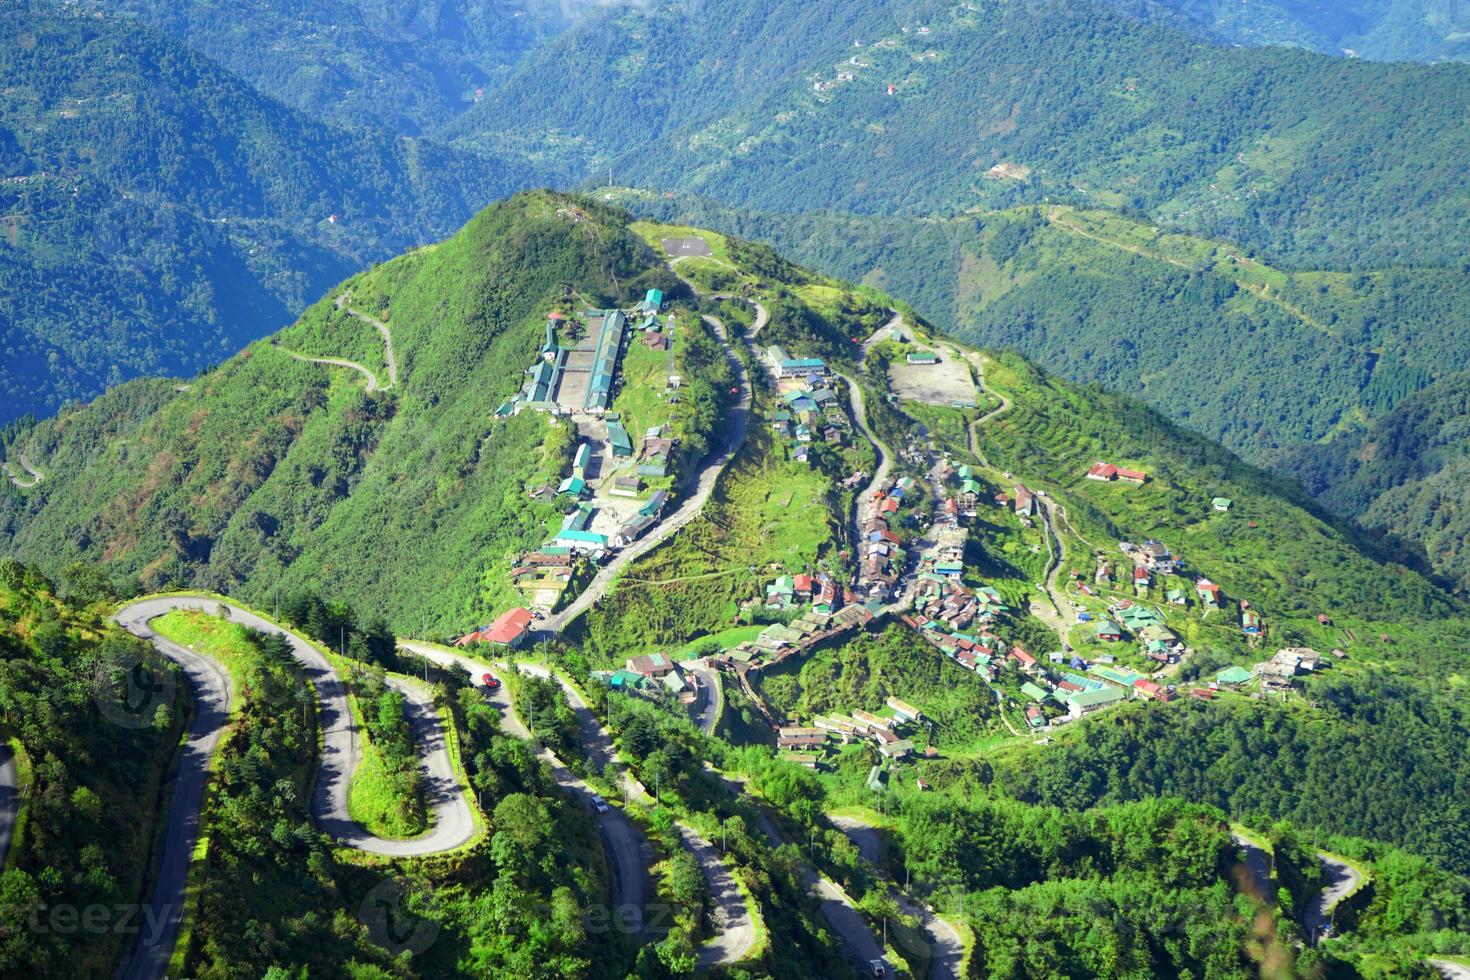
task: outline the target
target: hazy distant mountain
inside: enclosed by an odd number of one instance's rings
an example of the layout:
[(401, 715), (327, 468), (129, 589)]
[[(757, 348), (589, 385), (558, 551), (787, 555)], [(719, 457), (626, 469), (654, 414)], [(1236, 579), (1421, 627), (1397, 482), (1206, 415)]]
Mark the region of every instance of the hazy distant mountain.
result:
[(141, 373), (190, 373), (280, 326), (327, 287), (355, 268), (446, 232), (522, 176), (488, 159), (413, 139), (329, 128), (275, 102), (176, 41), (126, 18), (89, 16), (44, 3), (24, 1), (0, 6), (0, 69), (8, 90), (0, 108), (0, 293), (0, 423), (28, 411), (47, 415), (66, 399), (92, 397), (105, 387)]

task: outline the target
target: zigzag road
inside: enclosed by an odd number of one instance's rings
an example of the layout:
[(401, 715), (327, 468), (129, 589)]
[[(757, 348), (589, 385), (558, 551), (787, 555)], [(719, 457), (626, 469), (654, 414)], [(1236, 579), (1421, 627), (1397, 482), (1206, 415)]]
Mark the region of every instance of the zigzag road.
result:
[[(715, 846), (687, 824), (678, 821), (675, 826), (686, 848), (698, 861), (715, 905), (714, 919), (716, 934), (699, 951), (699, 965), (704, 968), (731, 965), (744, 959), (755, 943), (755, 928), (748, 911), (728, 869)], [(517, 660), (513, 665), (516, 669), (538, 677), (554, 679), (561, 686), (579, 722), (581, 743), (593, 768), (617, 783), (627, 801), (649, 806), (655, 802), (646, 789), (618, 760), (610, 733), (605, 729), (575, 687), (563, 676), (538, 663)], [(627, 825), (624, 840), (610, 839), (619, 882), (637, 881), (642, 888), (642, 872), (652, 860), (652, 853), (626, 820), (613, 811), (601, 819), (605, 831), (620, 824)], [(399, 646), (439, 663), (457, 663), (473, 675), (489, 666), (503, 670), (512, 665), (502, 661), (484, 662), (415, 641), (400, 639)], [(567, 773), (563, 783), (590, 795), (590, 789)], [(625, 890), (619, 905), (642, 905)], [(515, 734), (519, 737), (530, 737), (523, 729)]]
[(192, 853), (198, 837), (200, 809), (215, 748), (228, 718), (233, 695), (227, 672), (215, 661), (155, 634), (148, 623), (174, 609), (192, 609), (212, 613), (227, 609), (231, 621), (262, 631), (284, 635), (317, 695), (322, 748), (311, 809), (318, 825), (346, 847), (394, 857), (422, 856), (452, 850), (468, 842), (475, 835), (475, 820), (469, 801), (454, 772), (432, 696), (421, 684), (389, 679), (407, 698), (407, 715), (422, 756), (426, 793), (433, 818), (431, 831), (414, 839), (390, 840), (373, 836), (349, 817), (347, 801), (351, 777), (361, 759), (361, 746), (342, 680), (325, 656), (302, 637), (225, 600), (192, 596), (172, 596), (139, 600), (119, 608), (113, 619), (181, 667), (193, 691), (196, 708), (187, 743), (180, 756), (171, 799), (158, 876), (145, 921), (161, 923), (158, 929), (145, 929), (117, 976), (123, 980), (151, 980), (162, 976), (178, 938)]

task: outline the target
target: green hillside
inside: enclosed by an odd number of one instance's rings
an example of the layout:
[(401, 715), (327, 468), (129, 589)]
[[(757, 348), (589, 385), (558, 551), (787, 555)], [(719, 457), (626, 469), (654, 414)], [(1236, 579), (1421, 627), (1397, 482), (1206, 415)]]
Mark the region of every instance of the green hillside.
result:
[(1444, 378), (1405, 398), (1398, 407), (1329, 452), (1320, 448), (1303, 450), (1294, 461), (1303, 482), (1331, 506), (1369, 526), (1414, 543), (1424, 551), (1434, 568), (1463, 587), (1470, 579), (1470, 557), (1465, 548), (1470, 519), (1465, 506), (1464, 486), (1470, 462), (1466, 417), (1470, 412), (1470, 375), (1462, 373)]
[[(149, 856), (167, 818), (169, 761), (184, 731), (190, 707), (181, 677), (171, 664), (135, 638), (105, 621), (107, 596), (86, 569), (71, 569), (60, 587), (9, 559), (0, 562), (0, 751), (16, 759), (23, 801), (0, 879), (0, 963), (10, 975), (109, 977), (132, 938), (118, 929), (114, 910), (131, 909), (146, 893)], [(108, 927), (92, 931), (85, 942), (76, 942), (77, 921), (52, 918), (50, 909), (103, 909)], [(138, 677), (152, 673), (166, 697), (137, 700)]]
[[(428, 615), (445, 628), (478, 615), (480, 579), (488, 562), (540, 540), (554, 507), (527, 499), (525, 487), (558, 475), (571, 448), (564, 430), (532, 412), (495, 424), (491, 414), (519, 385), (541, 341), (546, 312), (571, 290), (590, 302), (609, 301), (644, 282), (651, 257), (610, 215), (553, 195), (531, 193), (483, 212), (456, 236), (349, 279), (294, 326), (182, 386), (157, 381), (122, 385), (87, 408), (70, 411), (19, 437), (47, 478), (28, 496), (8, 495), (5, 506), (8, 547), (52, 569), (83, 555), (150, 587), (183, 582), (267, 600), (307, 587), (358, 602), (368, 598), (401, 628)], [(357, 371), (294, 360), (290, 353), (383, 358), (383, 344), (373, 329), (352, 317), (324, 315), (342, 292), (389, 323), (401, 376), (396, 388), (369, 393)]]
[[(1457, 311), (1470, 301), (1470, 279), (1459, 269), (1403, 268), (1357, 274), (1276, 268), (1227, 243), (1170, 234), (1108, 212), (1025, 208), (945, 219), (742, 212), (707, 199), (618, 189), (613, 198), (634, 211), (765, 240), (813, 267), (902, 296), (947, 332), (981, 345), (1015, 349), (1064, 377), (1132, 395), (1183, 425), (1222, 442), (1248, 460), (1296, 480), (1340, 514), (1389, 531), (1425, 554), (1425, 564), (1461, 586), (1468, 580), (1454, 550), (1453, 494), (1443, 491), (1456, 468), (1454, 427), (1420, 439), (1399, 437), (1431, 417), (1446, 425), (1462, 410), (1453, 373), (1470, 366), (1470, 348), (1458, 327)], [(1386, 458), (1366, 465), (1357, 461), (1365, 442)], [(1373, 502), (1387, 492), (1383, 510), (1364, 517)]]
[(93, 397), (107, 386), (141, 374), (189, 373), (222, 360), (290, 319), (325, 289), (360, 266), (456, 228), (478, 207), (523, 178), (490, 160), (427, 143), (359, 130), (332, 130), (274, 102), (179, 43), (127, 19), (85, 15), (38, 0), (25, 0), (0, 10), (0, 68), (8, 86), (0, 113), (0, 316), (7, 324), (0, 366), (0, 420), (52, 413), (66, 401)]
[(216, 2), (178, 2), (174, 0), (99, 0), (95, 6), (133, 17), (178, 37), (190, 48), (220, 63), (267, 95), (336, 125), (372, 128), (411, 135), (432, 130), (473, 105), (477, 90), (488, 88), (505, 77), (523, 53), (541, 38), (562, 29), (567, 22), (561, 5), (446, 2), (394, 6), (362, 0), (346, 3), (260, 2), (242, 6)]
[[(550, 42), (503, 92), (463, 118), (455, 133), (471, 145), (496, 145), (495, 133), (545, 133), (540, 150), (611, 162), (622, 183), (708, 194), (728, 204), (767, 210), (931, 214), (1044, 200), (1123, 209), (1176, 229), (1234, 241), (1280, 262), (1338, 267), (1403, 262), (1449, 263), (1460, 259), (1468, 203), (1459, 167), (1470, 133), (1452, 107), (1465, 101), (1470, 68), (1355, 62), (1281, 49), (1224, 48), (1205, 44), (1160, 23), (1140, 23), (1089, 3), (878, 4), (776, 4), (749, 1), (724, 8), (716, 19), (684, 18), (675, 4), (588, 20)], [(820, 16), (838, 25), (813, 46), (796, 30), (761, 44), (761, 64), (783, 68), (781, 75), (742, 69), (746, 38), (763, 43), (765, 35), (744, 25), (801, 23)], [(624, 144), (633, 133), (658, 139), (657, 150)]]
[(1246, 4), (1217, 0), (1202, 2), (1178, 0), (1157, 0), (1157, 5), (1222, 38), (1242, 44), (1299, 46), (1330, 54), (1351, 54), (1376, 60), (1435, 61), (1446, 59), (1464, 60), (1470, 53), (1469, 21), (1462, 7), (1428, 0), (1353, 0), (1328, 4), (1299, 0), (1275, 0)]

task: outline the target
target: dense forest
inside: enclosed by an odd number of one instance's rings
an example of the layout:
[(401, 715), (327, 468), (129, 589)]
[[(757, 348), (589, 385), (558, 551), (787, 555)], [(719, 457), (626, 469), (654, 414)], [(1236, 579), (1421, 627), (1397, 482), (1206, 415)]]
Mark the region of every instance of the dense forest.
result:
[(1470, 729), (1463, 706), (1443, 694), (1371, 674), (1365, 678), (1335, 679), (1313, 689), (1318, 711), (1289, 711), (1232, 701), (1181, 704), (1165, 710), (1126, 710), (1089, 722), (1052, 752), (1014, 756), (997, 764), (997, 778), (1012, 796), (1081, 810), (1105, 803), (1173, 795), (1221, 808), (1243, 823), (1261, 827), (1285, 817), (1300, 827), (1394, 843), (1461, 875), (1470, 875), (1470, 864), (1462, 844), (1470, 828), (1463, 792), (1470, 774), (1462, 747)]
[(452, 0), (396, 5), (362, 0), (346, 3), (261, 1), (244, 7), (220, 2), (176, 2), (172, 0), (92, 0), (92, 6), (135, 17), (178, 37), (191, 48), (220, 63), (269, 96), (333, 124), (415, 135), (433, 130), (473, 104), (479, 92), (496, 85), (538, 40), (563, 28), (575, 6), (522, 0), (492, 3)]
[[(143, 643), (104, 621), (106, 592), (87, 568), (69, 569), (58, 587), (34, 570), (7, 559), (0, 561), (0, 750), (14, 757), (19, 771), (22, 805), (11, 852), (0, 875), (0, 972), (10, 975), (108, 977), (143, 922), (135, 904), (145, 896), (156, 834), (167, 815), (166, 775), (190, 709), (187, 688), (170, 664)], [(83, 927), (77, 912), (93, 906), (106, 910), (106, 928)]]
[[(778, 211), (933, 214), (1048, 200), (1120, 209), (1175, 228), (1230, 240), (1281, 263), (1339, 267), (1459, 262), (1467, 212), (1462, 167), (1470, 132), (1453, 110), (1470, 88), (1470, 67), (1368, 63), (1280, 49), (1213, 47), (1160, 23), (1140, 23), (1092, 3), (988, 3), (776, 4), (747, 0), (687, 17), (676, 3), (634, 12), (610, 9), (555, 38), (500, 92), (460, 118), (452, 133), (468, 146), (514, 145), (532, 131), (547, 134), (542, 150), (612, 167), (623, 183), (708, 194), (727, 204)], [(769, 27), (819, 21), (825, 24), (816, 45), (795, 29), (765, 40)], [(753, 42), (732, 50), (731, 35)], [(640, 144), (659, 137), (658, 153)]]
[(206, 58), (129, 19), (87, 16), (38, 0), (25, 0), (0, 9), (0, 68), (7, 80), (7, 96), (0, 108), (0, 280), (0, 317), (6, 324), (0, 368), (0, 422), (26, 413), (51, 414), (67, 400), (93, 397), (104, 387), (144, 373), (192, 373), (280, 326), (332, 284), (363, 265), (457, 228), (476, 208), (530, 178), (480, 156), (362, 130), (335, 130), (270, 100)]

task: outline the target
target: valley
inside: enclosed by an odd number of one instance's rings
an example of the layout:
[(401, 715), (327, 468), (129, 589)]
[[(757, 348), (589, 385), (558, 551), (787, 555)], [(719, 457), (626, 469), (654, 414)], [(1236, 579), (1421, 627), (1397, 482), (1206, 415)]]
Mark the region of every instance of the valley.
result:
[(1470, 969), (1470, 600), (1464, 477), (1470, 473), (1470, 264), (1470, 66), (1455, 5), (1411, 0), (1201, 2), (1096, 0), (759, 0), (554, 3), (15, 0), (0, 11), (0, 614), (0, 976), (228, 980), (759, 980), (1182, 977), (1221, 980), (1457, 978)]

